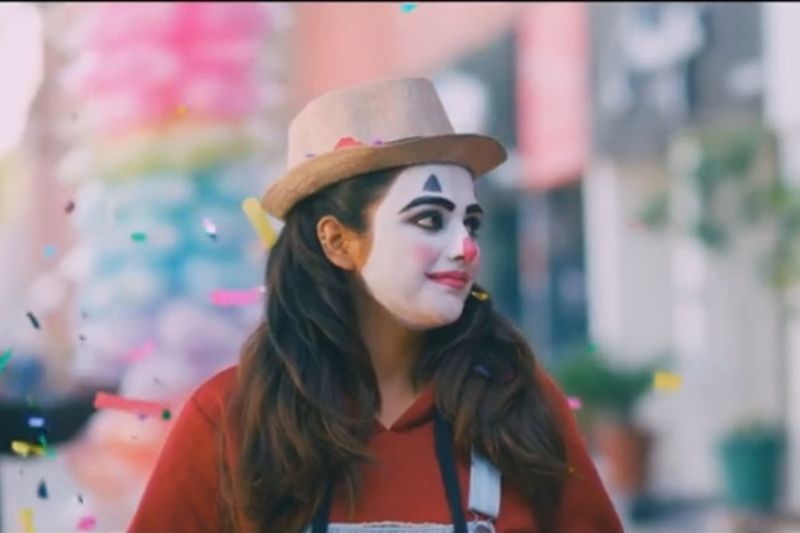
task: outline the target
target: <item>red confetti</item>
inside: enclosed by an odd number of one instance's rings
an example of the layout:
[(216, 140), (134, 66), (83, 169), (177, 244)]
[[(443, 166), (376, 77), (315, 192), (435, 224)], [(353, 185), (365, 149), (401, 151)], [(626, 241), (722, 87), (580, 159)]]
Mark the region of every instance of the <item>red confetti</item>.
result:
[(169, 410), (159, 404), (152, 402), (125, 398), (102, 392), (97, 392), (94, 403), (94, 407), (98, 409), (107, 408), (133, 412), (146, 416), (154, 416), (169, 417)]
[(354, 146), (362, 146), (364, 145), (353, 137), (341, 137), (337, 143), (334, 148), (335, 149)]

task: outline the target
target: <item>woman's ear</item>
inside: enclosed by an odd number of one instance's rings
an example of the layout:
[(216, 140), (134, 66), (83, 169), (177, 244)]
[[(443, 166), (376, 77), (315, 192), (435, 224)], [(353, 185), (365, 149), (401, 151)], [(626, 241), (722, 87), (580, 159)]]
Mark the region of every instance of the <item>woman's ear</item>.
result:
[(345, 226), (334, 217), (329, 214), (320, 219), (317, 225), (317, 236), (325, 256), (335, 265), (344, 270), (351, 271), (356, 269), (359, 264), (358, 254), (360, 249), (359, 237), (356, 233)]

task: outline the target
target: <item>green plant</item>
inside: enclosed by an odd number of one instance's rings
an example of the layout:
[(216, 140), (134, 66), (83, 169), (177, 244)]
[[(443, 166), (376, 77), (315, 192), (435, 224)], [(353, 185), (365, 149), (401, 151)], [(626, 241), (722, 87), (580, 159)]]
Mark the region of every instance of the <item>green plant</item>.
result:
[[(679, 162), (672, 162), (676, 174), (684, 174), (689, 178), (696, 202), (697, 209), (691, 220), (685, 221), (685, 230), (712, 252), (722, 253), (733, 247), (744, 229), (760, 226), (772, 228), (774, 235), (771, 245), (757, 261), (757, 267), (768, 285), (779, 291), (787, 289), (800, 282), (800, 191), (788, 185), (777, 173), (776, 141), (772, 133), (759, 126), (739, 126), (687, 132), (677, 138), (675, 145), (689, 146), (690, 156)], [(670, 225), (669, 217), (671, 197), (669, 191), (663, 189), (646, 200), (638, 215), (639, 222), (652, 231), (665, 231)]]
[(626, 423), (632, 422), (635, 406), (652, 389), (654, 373), (659, 366), (654, 363), (633, 367), (624, 367), (610, 364), (608, 356), (589, 346), (574, 348), (562, 355), (554, 366), (553, 374), (566, 394), (577, 397), (590, 415), (610, 416)]

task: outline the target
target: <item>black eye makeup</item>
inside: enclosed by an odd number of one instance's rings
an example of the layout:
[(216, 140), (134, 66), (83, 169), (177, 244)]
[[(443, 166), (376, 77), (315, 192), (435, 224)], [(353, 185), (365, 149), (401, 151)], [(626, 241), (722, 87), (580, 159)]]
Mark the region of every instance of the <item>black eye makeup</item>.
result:
[[(448, 215), (444, 211), (451, 213), (455, 210), (455, 204), (449, 200), (440, 197), (424, 196), (413, 200), (400, 210), (399, 214), (423, 206), (434, 206), (408, 218), (408, 222), (425, 230), (433, 232), (441, 230), (445, 224), (445, 217)], [(475, 238), (482, 223), (483, 209), (477, 204), (471, 204), (466, 209), (466, 216), (464, 223), (471, 237)]]
[(411, 216), (410, 222), (415, 225), (426, 230), (433, 231), (437, 231), (443, 228), (444, 224), (444, 218), (441, 212), (437, 210), (427, 210), (412, 217)]
[(477, 216), (470, 216), (465, 219), (464, 223), (467, 228), (470, 235), (473, 238), (477, 237), (479, 231), (482, 224), (481, 217)]

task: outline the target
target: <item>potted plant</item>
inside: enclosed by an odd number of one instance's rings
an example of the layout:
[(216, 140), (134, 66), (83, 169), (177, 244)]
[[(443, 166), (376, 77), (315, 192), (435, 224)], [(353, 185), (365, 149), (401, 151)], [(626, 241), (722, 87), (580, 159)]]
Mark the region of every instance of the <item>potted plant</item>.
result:
[(726, 504), (735, 509), (765, 513), (773, 511), (778, 503), (782, 488), (786, 440), (785, 433), (779, 425), (756, 421), (750, 421), (736, 426), (721, 439), (718, 446), (720, 465), (724, 484), (723, 497)]
[(582, 408), (577, 414), (579, 422), (587, 431), (591, 443), (607, 461), (609, 470), (609, 482), (620, 494), (634, 498), (643, 494), (647, 479), (648, 462), (652, 440), (650, 432), (638, 425), (634, 418), (635, 409), (641, 400), (652, 387), (654, 373), (657, 367), (651, 364), (633, 368), (612, 365), (606, 355), (590, 347), (574, 349), (559, 360), (553, 372), (565, 393), (580, 400)]

